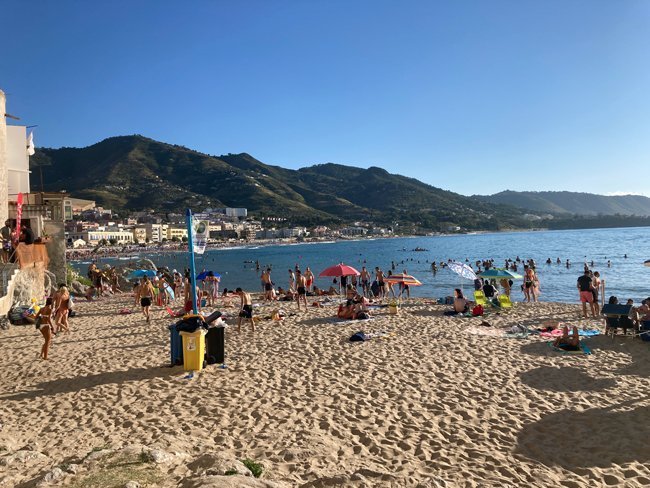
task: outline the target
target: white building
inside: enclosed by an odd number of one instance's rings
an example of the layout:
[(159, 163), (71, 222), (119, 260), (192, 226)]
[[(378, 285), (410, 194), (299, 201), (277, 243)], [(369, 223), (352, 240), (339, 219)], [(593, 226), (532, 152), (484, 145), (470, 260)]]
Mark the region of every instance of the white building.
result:
[(167, 239), (168, 225), (166, 224), (160, 224), (148, 223), (145, 225), (146, 231), (146, 238), (151, 242), (162, 242), (163, 239)]
[(236, 218), (246, 218), (247, 216), (247, 209), (245, 208), (225, 208), (225, 213), (227, 217)]
[(8, 194), (10, 199), (15, 199), (19, 192), (25, 194), (30, 193), (30, 181), (29, 158), (27, 150), (27, 132), (25, 126), (11, 125), (7, 125), (7, 170)]
[(82, 240), (89, 245), (93, 246), (99, 244), (103, 239), (110, 243), (113, 239), (117, 245), (133, 243), (133, 234), (131, 230), (115, 229), (107, 229), (105, 230), (90, 230), (79, 233), (77, 232), (71, 232), (66, 234), (66, 239), (69, 245), (74, 245), (75, 241)]

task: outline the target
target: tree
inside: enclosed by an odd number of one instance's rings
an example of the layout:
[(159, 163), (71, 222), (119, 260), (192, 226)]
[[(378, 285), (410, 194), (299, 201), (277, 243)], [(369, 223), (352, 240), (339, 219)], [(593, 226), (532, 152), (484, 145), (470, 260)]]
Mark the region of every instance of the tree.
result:
[(182, 238), (182, 242), (185, 243), (187, 243), (188, 239), (187, 236), (183, 236)]
[(116, 238), (111, 238), (110, 237), (109, 242), (111, 246), (115, 246), (117, 243), (118, 242)]
[(176, 243), (180, 241), (181, 240), (177, 237), (179, 236), (173, 236), (171, 239), (172, 242)]
[(108, 245), (108, 241), (104, 238), (102, 238), (99, 242), (98, 244), (101, 246), (105, 246)]

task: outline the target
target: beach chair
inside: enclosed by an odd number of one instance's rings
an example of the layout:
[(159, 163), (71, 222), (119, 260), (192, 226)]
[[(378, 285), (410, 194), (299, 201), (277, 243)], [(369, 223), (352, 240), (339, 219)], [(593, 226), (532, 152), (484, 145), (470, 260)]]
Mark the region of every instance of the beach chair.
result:
[(613, 339), (616, 335), (618, 329), (622, 329), (625, 336), (628, 329), (632, 329), (635, 333), (635, 326), (633, 322), (629, 317), (632, 307), (631, 305), (609, 304), (604, 304), (601, 310), (601, 313), (604, 317), (606, 322), (605, 335), (611, 334)]
[(488, 304), (488, 301), (484, 294), (482, 290), (478, 290), (474, 292), (474, 300), (477, 305), (481, 305), (485, 308)]
[(513, 308), (513, 304), (508, 295), (502, 294), (498, 296), (498, 298), (500, 306), (502, 309), (511, 309)]

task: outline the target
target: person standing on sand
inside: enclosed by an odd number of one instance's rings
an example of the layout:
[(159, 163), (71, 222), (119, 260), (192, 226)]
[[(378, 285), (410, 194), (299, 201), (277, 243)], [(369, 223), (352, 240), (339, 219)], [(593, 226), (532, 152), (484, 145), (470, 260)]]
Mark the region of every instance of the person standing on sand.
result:
[(384, 283), (384, 275), (382, 270), (378, 267), (376, 267), (375, 270), (376, 280), (378, 284), (378, 286), (379, 298), (383, 298), (385, 294)]
[(55, 334), (60, 329), (67, 333), (69, 330), (69, 325), (67, 320), (68, 316), (70, 296), (69, 292), (65, 284), (61, 283), (57, 291), (53, 296), (53, 308), (55, 311), (54, 324)]
[(264, 284), (265, 300), (269, 300), (269, 301), (273, 300), (273, 284), (271, 280), (271, 269), (267, 268), (265, 273), (262, 274), (262, 281)]
[(138, 290), (138, 299), (142, 308), (144, 315), (146, 319), (146, 322), (150, 322), (150, 311), (149, 311), (155, 292), (153, 285), (148, 277), (144, 277), (142, 282)]
[(304, 275), (305, 279), (305, 283), (307, 290), (307, 291), (311, 292), (314, 281), (314, 277), (313, 273), (310, 269), (310, 267), (306, 267), (306, 269)]
[(296, 276), (293, 270), (289, 268), (288, 272), (289, 276), (288, 289), (290, 291), (295, 291), (296, 289)]
[(588, 270), (586, 270), (583, 275), (578, 278), (577, 283), (577, 287), (579, 291), (580, 299), (582, 305), (583, 317), (587, 319), (587, 303), (591, 304), (590, 305), (591, 313), (592, 317), (595, 317), (595, 310), (593, 298), (593, 283)]
[(253, 317), (252, 299), (250, 293), (243, 292), (242, 288), (238, 287), (235, 292), (240, 298), (240, 310), (238, 318), (238, 325), (237, 332), (240, 332), (241, 328), (241, 324), (244, 319), (249, 320), (251, 325), (251, 331), (255, 333), (255, 326)]
[(297, 290), (296, 299), (298, 306), (298, 310), (300, 310), (300, 301), (302, 300), (305, 307), (305, 311), (307, 311), (307, 307), (306, 294), (307, 293), (306, 278), (301, 273), (299, 269), (296, 273), (296, 282)]
[(367, 270), (365, 266), (364, 265), (360, 274), (362, 290), (363, 296), (369, 297), (370, 287), (370, 274)]
[(47, 297), (45, 306), (40, 309), (36, 316), (36, 323), (44, 339), (44, 343), (41, 350), (40, 358), (44, 360), (48, 360), (48, 354), (53, 332), (54, 332), (51, 320), (52, 312), (53, 314), (52, 305), (53, 301), (51, 297)]
[(600, 273), (597, 271), (593, 273), (592, 281), (594, 304), (596, 311), (598, 311), (599, 305), (599, 293), (601, 285)]

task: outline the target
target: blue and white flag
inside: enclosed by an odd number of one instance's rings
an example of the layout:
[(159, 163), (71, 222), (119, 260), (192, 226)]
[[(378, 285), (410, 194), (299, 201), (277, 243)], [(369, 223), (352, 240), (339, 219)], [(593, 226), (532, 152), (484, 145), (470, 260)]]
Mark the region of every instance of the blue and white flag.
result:
[(203, 254), (207, 245), (207, 241), (209, 236), (209, 221), (206, 215), (202, 214), (194, 214), (192, 217), (192, 235), (194, 252), (198, 254)]

